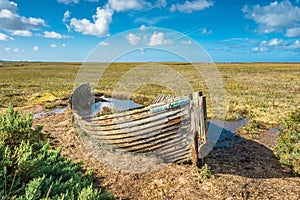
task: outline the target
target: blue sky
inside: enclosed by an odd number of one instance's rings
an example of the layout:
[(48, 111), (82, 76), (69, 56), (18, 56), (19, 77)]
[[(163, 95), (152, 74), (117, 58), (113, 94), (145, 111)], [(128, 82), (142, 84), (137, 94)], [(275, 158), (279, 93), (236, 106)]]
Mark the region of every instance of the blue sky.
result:
[[(125, 45), (134, 47), (144, 45), (143, 49), (158, 48), (162, 49), (166, 46), (171, 46), (193, 52), (193, 48), (188, 48), (194, 43), (200, 44), (215, 62), (296, 62), (300, 62), (300, 0), (269, 1), (223, 0), (189, 0), (183, 1), (175, 0), (61, 0), (0, 0), (0, 60), (53, 61), (84, 61), (93, 50), (100, 48), (109, 55), (120, 45)], [(164, 57), (163, 61), (172, 61), (176, 59), (163, 53), (150, 52), (146, 61), (152, 60), (150, 55)], [(121, 33), (128, 43), (113, 43), (111, 38), (115, 37)], [(178, 32), (184, 34), (185, 38), (173, 38), (163, 30)], [(134, 56), (127, 60), (125, 56), (123, 61), (134, 61)], [(144, 37), (139, 30), (148, 30)], [(166, 29), (156, 29), (152, 27), (160, 27)], [(142, 56), (136, 61), (143, 61)]]

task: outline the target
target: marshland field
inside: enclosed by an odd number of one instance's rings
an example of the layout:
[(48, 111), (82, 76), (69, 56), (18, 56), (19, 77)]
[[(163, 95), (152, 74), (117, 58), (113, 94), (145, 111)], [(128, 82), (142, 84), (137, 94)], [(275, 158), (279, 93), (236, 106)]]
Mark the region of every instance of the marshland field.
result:
[[(242, 118), (247, 119), (248, 123), (234, 134), (239, 138), (238, 142), (225, 147), (215, 148), (204, 160), (208, 167), (199, 169), (187, 164), (170, 164), (158, 171), (139, 174), (134, 174), (118, 171), (110, 168), (101, 163), (87, 152), (77, 135), (71, 121), (71, 114), (69, 110), (57, 115), (44, 115), (34, 120), (34, 127), (38, 124), (44, 125), (42, 133), (49, 134), (51, 146), (55, 148), (62, 147), (62, 154), (75, 162), (82, 161), (82, 168), (87, 169), (93, 168), (94, 184), (103, 191), (107, 190), (117, 198), (126, 199), (300, 199), (300, 179), (298, 169), (300, 161), (300, 145), (299, 126), (295, 128), (299, 137), (293, 138), (291, 145), (294, 149), (289, 152), (296, 161), (289, 165), (283, 165), (276, 153), (280, 150), (276, 147), (279, 132), (284, 129), (289, 130), (285, 125), (291, 113), (299, 113), (300, 105), (300, 63), (215, 63), (223, 80), (227, 98), (226, 113), (226, 120), (231, 121), (238, 120)], [(81, 63), (16, 62), (15, 62), (3, 62), (0, 67), (0, 112), (4, 112), (8, 106), (12, 105), (22, 113), (30, 112), (37, 113), (67, 106), (69, 98), (72, 92), (75, 79)], [(140, 63), (112, 63), (105, 72), (98, 84), (97, 91), (109, 96), (122, 76)], [(195, 76), (195, 70), (190, 64), (182, 63), (163, 63), (179, 72), (188, 80), (195, 90), (201, 90), (207, 95), (208, 107), (208, 117), (211, 116), (208, 90), (203, 80)], [(136, 102), (147, 105), (160, 93), (172, 93), (166, 87), (150, 84), (139, 88), (131, 98)]]

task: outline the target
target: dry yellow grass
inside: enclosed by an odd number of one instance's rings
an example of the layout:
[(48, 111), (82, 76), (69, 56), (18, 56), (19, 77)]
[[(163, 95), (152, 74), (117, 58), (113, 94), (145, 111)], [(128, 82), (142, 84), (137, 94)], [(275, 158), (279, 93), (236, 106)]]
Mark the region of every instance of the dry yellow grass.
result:
[[(228, 120), (237, 119), (241, 116), (248, 117), (252, 120), (252, 127), (256, 132), (255, 128), (278, 126), (281, 122), (282, 118), (295, 109), (300, 106), (300, 63), (235, 63), (231, 64), (225, 63), (217, 63), (217, 67), (220, 72), (223, 79), (227, 95), (227, 105), (226, 107)], [(34, 104), (41, 104), (49, 108), (62, 104), (56, 99), (67, 99), (72, 92), (73, 86), (78, 70), (81, 65), (80, 63), (26, 63), (20, 66), (19, 63), (4, 63), (0, 70), (0, 103), (3, 108), (11, 104), (15, 106), (31, 106)], [(98, 83), (97, 91), (110, 95), (121, 77), (133, 68), (143, 63), (113, 63), (107, 69)], [(197, 75), (197, 71), (189, 63), (162, 63), (174, 69), (186, 78), (192, 86), (194, 90), (202, 90), (208, 98), (208, 113), (211, 114), (210, 101), (210, 96), (204, 81), (201, 77)], [(160, 85), (148, 84), (140, 87), (131, 97), (137, 101), (148, 105), (154, 97), (159, 93), (172, 93), (169, 89)]]

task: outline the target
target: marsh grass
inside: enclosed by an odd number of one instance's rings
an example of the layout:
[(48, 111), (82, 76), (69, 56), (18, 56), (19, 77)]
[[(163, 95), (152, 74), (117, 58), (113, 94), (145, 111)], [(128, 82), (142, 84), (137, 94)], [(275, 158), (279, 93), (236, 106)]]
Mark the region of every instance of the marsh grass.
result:
[[(255, 133), (269, 128), (278, 126), (283, 118), (300, 106), (300, 63), (216, 63), (222, 77), (227, 96), (226, 117), (227, 120), (236, 120), (245, 117), (249, 118), (249, 124), (244, 131), (246, 133)], [(6, 107), (10, 104), (17, 106), (31, 106), (36, 104), (40, 104), (47, 108), (53, 108), (61, 105), (61, 100), (69, 98), (72, 92), (75, 79), (81, 63), (18, 63), (8, 62), (3, 64), (0, 70), (0, 103), (1, 107)], [(97, 85), (96, 91), (104, 94), (109, 97), (121, 78), (129, 71), (135, 67), (145, 63), (112, 63), (106, 70)], [(204, 81), (192, 65), (187, 63), (163, 63), (183, 75), (195, 90), (203, 91), (207, 98), (208, 116), (211, 117), (210, 96), (207, 87)], [(151, 84), (146, 84), (137, 89), (130, 98), (140, 103), (148, 106), (158, 93), (173, 94), (169, 89), (161, 85)]]

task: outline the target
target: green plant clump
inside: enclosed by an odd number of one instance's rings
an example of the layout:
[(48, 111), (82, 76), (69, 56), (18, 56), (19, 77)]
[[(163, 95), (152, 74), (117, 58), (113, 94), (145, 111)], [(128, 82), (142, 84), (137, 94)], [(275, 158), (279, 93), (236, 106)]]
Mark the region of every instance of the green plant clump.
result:
[(297, 110), (288, 116), (285, 120), (283, 124), (283, 128), (279, 133), (279, 139), (277, 144), (275, 148), (275, 153), (280, 160), (281, 163), (287, 165), (291, 167), (294, 173), (300, 175), (300, 109), (297, 109)]
[(49, 144), (41, 139), (41, 125), (32, 130), (32, 114), (22, 116), (10, 106), (5, 113), (0, 115), (0, 199), (52, 199), (113, 199), (112, 195), (108, 193), (100, 194), (98, 190), (93, 186), (92, 177), (92, 173), (89, 172), (84, 175), (80, 170), (80, 163), (73, 163), (68, 159), (61, 155), (61, 149), (56, 150), (52, 150)]

